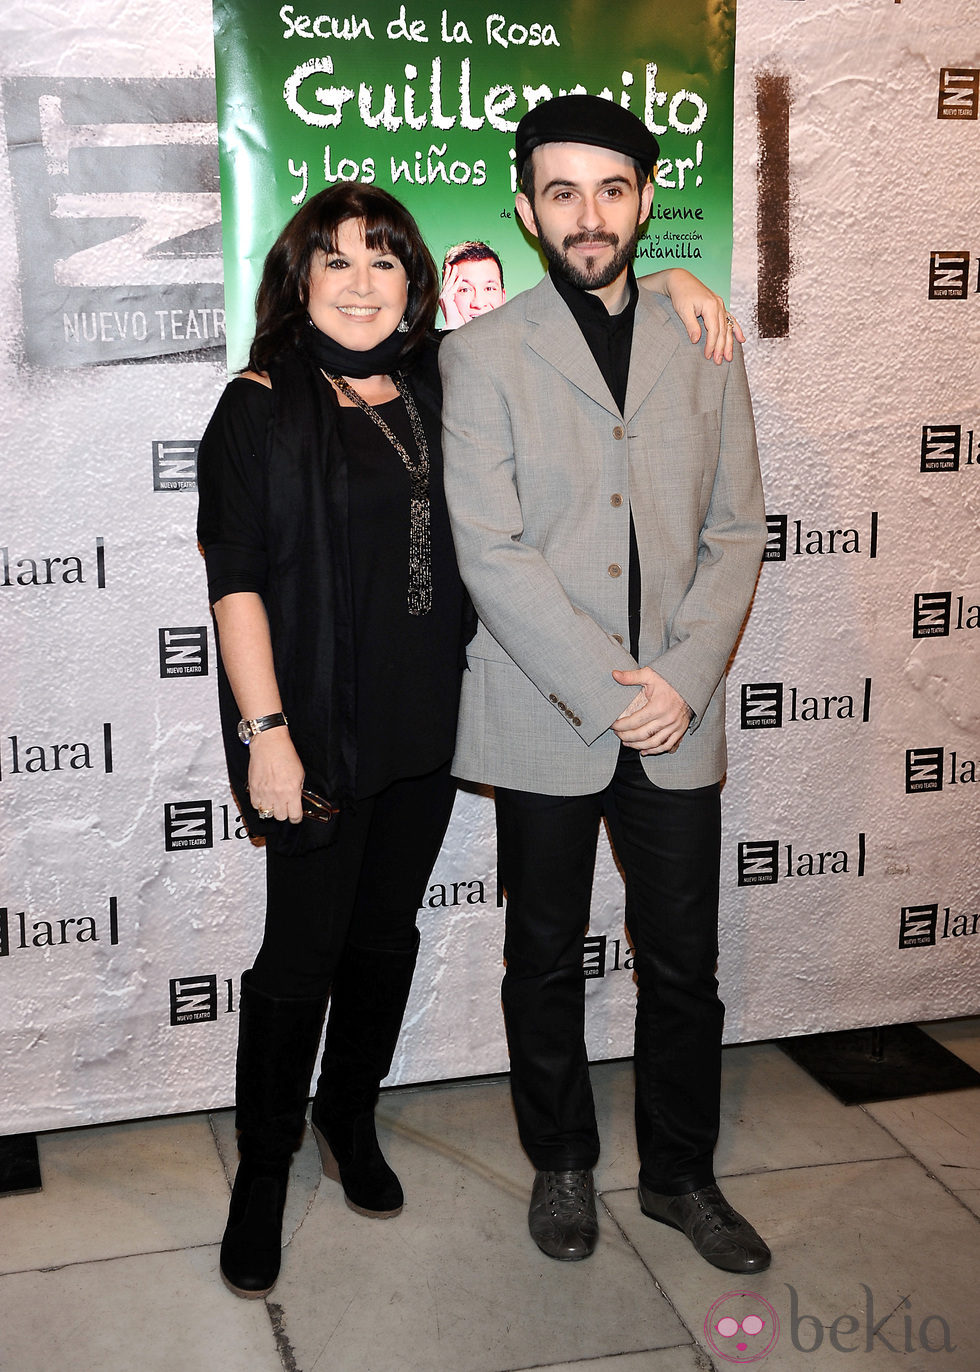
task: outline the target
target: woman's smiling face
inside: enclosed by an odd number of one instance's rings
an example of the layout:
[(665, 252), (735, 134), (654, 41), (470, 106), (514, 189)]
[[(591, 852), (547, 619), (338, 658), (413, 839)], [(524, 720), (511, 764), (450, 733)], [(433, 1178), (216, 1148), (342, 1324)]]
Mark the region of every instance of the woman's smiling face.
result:
[(308, 312), (315, 326), (341, 345), (354, 351), (366, 351), (380, 343), (396, 329), (406, 310), (408, 298), (408, 277), (400, 261), (393, 253), (366, 247), (362, 220), (346, 220), (338, 227), (334, 252), (316, 254), (310, 267)]

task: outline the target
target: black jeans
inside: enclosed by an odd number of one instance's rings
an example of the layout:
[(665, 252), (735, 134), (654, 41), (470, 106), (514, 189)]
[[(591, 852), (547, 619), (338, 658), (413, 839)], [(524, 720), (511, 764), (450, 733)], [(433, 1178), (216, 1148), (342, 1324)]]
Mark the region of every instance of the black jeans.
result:
[(447, 764), (429, 774), (397, 781), (377, 795), (357, 802), (356, 810), (343, 814), (337, 842), (332, 846), (289, 857), (267, 850), (267, 905), (264, 937), (253, 967), (252, 984), (268, 995), (286, 998), (326, 996), (346, 944), (373, 951), (409, 951), (415, 946), (416, 916), (449, 821), (456, 789)]
[(605, 814), (626, 880), (626, 920), (636, 951), (637, 1002), (634, 1045), (637, 1138), (643, 1184), (661, 1193), (682, 1194), (713, 1182), (712, 1156), (718, 1133), (721, 1035), (724, 1014), (716, 979), (720, 831), (720, 786), (683, 790), (659, 789), (648, 780), (637, 752), (623, 748), (612, 782), (598, 795), (559, 797), (496, 788), (500, 874), (507, 893), (503, 1006), (511, 1059), (511, 1086), (522, 1144), (537, 1169), (592, 1168), (599, 1146), (584, 1035), (583, 940), (588, 923), (599, 823)]

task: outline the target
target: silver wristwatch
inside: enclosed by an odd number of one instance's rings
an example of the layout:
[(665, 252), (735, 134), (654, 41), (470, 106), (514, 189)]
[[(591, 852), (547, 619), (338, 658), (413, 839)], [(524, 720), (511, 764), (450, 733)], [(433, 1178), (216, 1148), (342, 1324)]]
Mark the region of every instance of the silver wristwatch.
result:
[(280, 712), (250, 719), (241, 719), (237, 727), (238, 735), (241, 742), (247, 746), (258, 733), (274, 728), (287, 725), (287, 720), (285, 714)]

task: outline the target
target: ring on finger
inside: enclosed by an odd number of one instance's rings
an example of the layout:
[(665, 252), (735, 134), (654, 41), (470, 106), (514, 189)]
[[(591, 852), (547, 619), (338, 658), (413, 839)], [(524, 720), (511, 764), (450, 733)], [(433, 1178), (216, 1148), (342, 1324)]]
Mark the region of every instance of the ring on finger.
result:
[(730, 314), (726, 312), (726, 326), (727, 330), (732, 331), (734, 330), (734, 319)]
[(262, 820), (268, 820), (274, 818), (274, 810), (262, 808), (257, 809), (258, 817)]

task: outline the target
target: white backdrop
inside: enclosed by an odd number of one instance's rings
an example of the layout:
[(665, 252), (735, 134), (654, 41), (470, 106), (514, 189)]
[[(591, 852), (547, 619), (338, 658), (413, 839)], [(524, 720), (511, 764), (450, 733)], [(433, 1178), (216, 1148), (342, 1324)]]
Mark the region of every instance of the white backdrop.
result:
[[(0, 1134), (226, 1105), (231, 1102), (238, 979), (260, 938), (264, 859), (241, 834), (222, 766), (203, 566), (194, 542), (194, 449), (224, 381), (210, 8), (206, 0), (78, 0), (67, 21), (59, 7), (7, 8), (0, 22), (0, 319), (2, 729), (0, 738)], [(734, 307), (745, 329), (773, 539), (729, 683), (730, 770), (725, 792), (721, 972), (729, 1042), (978, 1011), (978, 645), (980, 638), (976, 388), (980, 318), (977, 89), (980, 52), (972, 0), (742, 0), (737, 20)], [(462, 794), (420, 918), (424, 953), (392, 1082), (504, 1071), (506, 1055), (498, 1002), (501, 926), (488, 798)], [(619, 876), (602, 852), (589, 949), (590, 1046), (596, 1058), (629, 1054), (633, 994)], [(788, 182), (783, 173), (780, 103), (788, 110)], [(784, 281), (777, 265), (787, 238), (792, 264)]]

